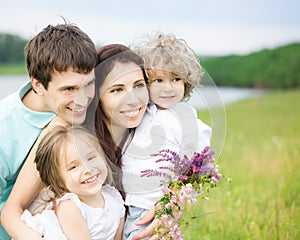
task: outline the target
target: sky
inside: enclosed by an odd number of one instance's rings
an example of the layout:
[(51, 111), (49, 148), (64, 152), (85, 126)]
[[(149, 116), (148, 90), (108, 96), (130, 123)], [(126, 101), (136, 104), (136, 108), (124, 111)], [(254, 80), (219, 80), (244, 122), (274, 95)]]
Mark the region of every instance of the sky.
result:
[(242, 55), (268, 48), (272, 48), (295, 42), (300, 42), (300, 0), (294, 0), (172, 0), (151, 0), (147, 1), (137, 0), (55, 0), (48, 1), (32, 0), (23, 1), (11, 0), (0, 0), (0, 32), (13, 33), (29, 39), (35, 35), (49, 24), (54, 25), (63, 22), (61, 16), (71, 23), (75, 24), (88, 34), (97, 46), (113, 43), (120, 43), (128, 45), (134, 44), (146, 34), (151, 34), (157, 31), (175, 34), (176, 37), (184, 39), (199, 55), (222, 55), (237, 54)]

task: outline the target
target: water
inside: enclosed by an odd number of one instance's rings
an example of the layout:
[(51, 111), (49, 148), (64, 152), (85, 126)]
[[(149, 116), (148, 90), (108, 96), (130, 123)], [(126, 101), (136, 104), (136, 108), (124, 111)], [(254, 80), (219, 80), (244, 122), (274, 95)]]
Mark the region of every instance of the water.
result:
[[(241, 100), (248, 98), (258, 97), (264, 94), (262, 90), (249, 89), (241, 88), (223, 87), (209, 86), (204, 86), (202, 87), (197, 87), (194, 91), (189, 101), (195, 108), (202, 109), (211, 108), (221, 106)], [(0, 75), (0, 100), (5, 97), (17, 90), (30, 78), (26, 75)]]

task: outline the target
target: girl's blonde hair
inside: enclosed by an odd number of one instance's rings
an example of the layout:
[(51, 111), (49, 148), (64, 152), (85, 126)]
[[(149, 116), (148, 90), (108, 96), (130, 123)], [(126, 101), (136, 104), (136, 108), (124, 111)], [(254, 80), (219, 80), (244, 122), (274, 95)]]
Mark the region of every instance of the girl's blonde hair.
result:
[(199, 59), (195, 53), (187, 44), (183, 39), (178, 39), (172, 34), (165, 34), (161, 32), (157, 32), (156, 34), (146, 36), (146, 40), (142, 41), (134, 47), (134, 50), (143, 58), (145, 66), (147, 76), (151, 82), (152, 76), (152, 71), (156, 69), (164, 70), (176, 75), (184, 80), (185, 89), (184, 98), (185, 100), (189, 97), (191, 92), (195, 86), (199, 85), (201, 78), (203, 75), (202, 67), (201, 67)]
[(106, 184), (112, 184), (112, 173), (104, 154), (102, 149), (99, 144), (97, 138), (93, 135), (85, 128), (78, 126), (57, 126), (50, 132), (45, 135), (38, 146), (34, 162), (35, 162), (37, 170), (38, 170), (42, 181), (49, 189), (53, 195), (48, 201), (53, 201), (55, 206), (55, 199), (62, 196), (67, 192), (69, 192), (66, 186), (60, 173), (60, 167), (66, 153), (67, 145), (73, 139), (79, 139), (86, 143), (86, 144), (94, 149), (102, 156), (104, 161), (107, 168), (107, 175)]

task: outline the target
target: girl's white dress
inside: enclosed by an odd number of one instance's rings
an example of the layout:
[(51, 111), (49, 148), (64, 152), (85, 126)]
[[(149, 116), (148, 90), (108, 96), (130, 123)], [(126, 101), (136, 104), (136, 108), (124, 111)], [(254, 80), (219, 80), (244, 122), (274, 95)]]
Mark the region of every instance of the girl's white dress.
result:
[[(101, 192), (105, 200), (105, 204), (104, 208), (93, 208), (80, 201), (77, 195), (70, 193), (65, 194), (61, 199), (57, 199), (57, 204), (62, 201), (69, 199), (76, 204), (76, 205), (80, 210), (83, 217), (90, 231), (91, 238), (95, 240), (106, 240), (113, 239), (120, 224), (120, 220), (125, 214), (124, 202), (119, 192), (113, 187), (106, 185), (102, 187)], [(26, 222), (27, 225), (39, 233), (46, 240), (64, 240), (68, 239), (64, 235), (54, 211), (52, 209), (52, 204), (49, 204), (43, 212), (35, 215), (33, 215), (27, 210), (25, 210), (22, 216), (22, 220)]]

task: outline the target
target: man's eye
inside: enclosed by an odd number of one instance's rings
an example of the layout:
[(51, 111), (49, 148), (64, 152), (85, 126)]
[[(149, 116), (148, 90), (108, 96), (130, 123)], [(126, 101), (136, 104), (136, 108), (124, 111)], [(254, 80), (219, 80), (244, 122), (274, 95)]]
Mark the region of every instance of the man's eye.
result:
[(95, 80), (93, 80), (89, 82), (86, 84), (86, 87), (92, 86), (95, 82)]
[(73, 87), (68, 87), (70, 88), (66, 88), (65, 91), (68, 92), (74, 91), (75, 88)]

